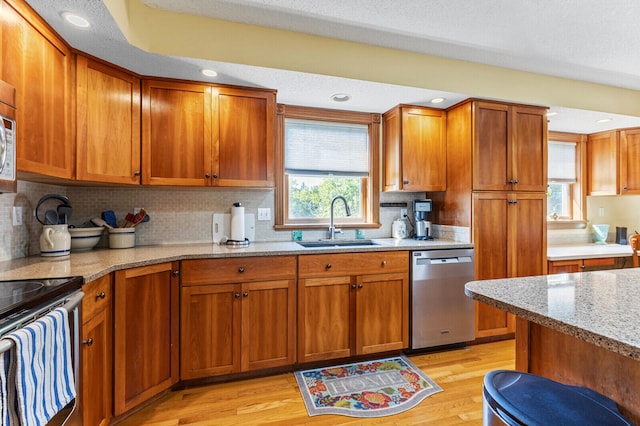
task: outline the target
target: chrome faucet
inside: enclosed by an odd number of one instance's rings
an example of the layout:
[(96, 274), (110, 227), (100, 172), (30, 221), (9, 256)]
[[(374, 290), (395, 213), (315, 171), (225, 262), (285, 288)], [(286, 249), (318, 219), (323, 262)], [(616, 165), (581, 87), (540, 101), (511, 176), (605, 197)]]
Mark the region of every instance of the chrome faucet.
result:
[(345, 207), (346, 215), (351, 217), (351, 212), (346, 199), (342, 195), (338, 195), (333, 198), (331, 202), (330, 215), (330, 223), (328, 231), (329, 235), (329, 239), (334, 240), (336, 233), (342, 233), (342, 229), (335, 228), (334, 223), (334, 208), (335, 202), (339, 199), (343, 201)]

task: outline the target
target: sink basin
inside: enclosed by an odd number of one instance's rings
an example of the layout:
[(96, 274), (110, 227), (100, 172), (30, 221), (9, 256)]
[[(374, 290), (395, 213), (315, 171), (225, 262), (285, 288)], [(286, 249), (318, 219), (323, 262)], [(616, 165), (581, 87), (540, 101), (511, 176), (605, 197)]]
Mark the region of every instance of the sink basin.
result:
[(355, 240), (329, 240), (307, 241), (298, 242), (296, 243), (306, 248), (327, 247), (338, 247), (361, 246), (368, 246), (379, 245), (372, 240), (366, 239), (357, 239)]

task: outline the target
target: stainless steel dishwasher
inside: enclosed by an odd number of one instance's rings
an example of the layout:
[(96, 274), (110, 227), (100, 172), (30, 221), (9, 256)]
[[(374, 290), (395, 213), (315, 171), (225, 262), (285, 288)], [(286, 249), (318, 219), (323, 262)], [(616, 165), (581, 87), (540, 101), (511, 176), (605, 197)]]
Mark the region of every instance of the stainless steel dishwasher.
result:
[(474, 280), (474, 249), (451, 249), (449, 250), (439, 250), (417, 251), (412, 252), (411, 315), (411, 336), (410, 349), (414, 350), (466, 342), (474, 339), (474, 329), (475, 314), (473, 300), (465, 295), (464, 290), (465, 283)]

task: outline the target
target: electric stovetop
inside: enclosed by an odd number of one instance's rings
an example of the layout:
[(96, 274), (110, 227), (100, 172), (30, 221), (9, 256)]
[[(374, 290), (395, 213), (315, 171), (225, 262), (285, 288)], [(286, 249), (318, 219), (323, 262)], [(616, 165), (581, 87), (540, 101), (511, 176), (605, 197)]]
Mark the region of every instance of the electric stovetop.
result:
[(82, 277), (67, 277), (63, 278), (0, 281), (0, 323), (23, 312), (37, 307), (43, 305), (61, 295), (74, 291), (81, 288), (83, 281)]

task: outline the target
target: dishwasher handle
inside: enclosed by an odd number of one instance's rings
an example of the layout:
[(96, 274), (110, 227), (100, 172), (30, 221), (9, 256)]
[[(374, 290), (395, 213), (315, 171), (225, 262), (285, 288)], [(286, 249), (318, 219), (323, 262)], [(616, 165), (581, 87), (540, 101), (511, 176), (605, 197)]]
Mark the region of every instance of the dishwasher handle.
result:
[(428, 258), (416, 259), (416, 265), (438, 265), (449, 264), (468, 263), (472, 262), (472, 258), (469, 256), (462, 256), (458, 257), (434, 258)]

